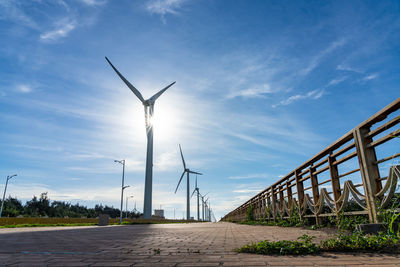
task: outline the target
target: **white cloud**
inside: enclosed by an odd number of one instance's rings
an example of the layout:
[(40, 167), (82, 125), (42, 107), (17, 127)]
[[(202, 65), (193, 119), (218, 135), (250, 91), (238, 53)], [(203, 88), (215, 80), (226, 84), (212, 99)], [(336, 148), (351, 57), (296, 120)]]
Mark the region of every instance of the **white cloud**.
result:
[(349, 66), (346, 64), (339, 64), (336, 69), (339, 70), (345, 71), (349, 71), (359, 73), (360, 73), (364, 72), (360, 70)]
[(268, 84), (266, 84), (262, 86), (257, 88), (250, 88), (243, 90), (231, 93), (229, 96), (228, 94), (228, 98), (241, 97), (250, 97), (248, 98), (257, 97), (265, 97), (265, 94), (268, 94), (273, 92)]
[(37, 29), (38, 27), (35, 21), (30, 17), (24, 13), (19, 2), (10, 0), (1, 0), (0, 3), (0, 19), (6, 19), (25, 26), (32, 28)]
[(328, 83), (328, 87), (329, 86), (335, 85), (341, 83), (347, 79), (347, 77), (345, 76), (341, 77), (335, 79), (333, 79)]
[(280, 105), (288, 105), (296, 101), (304, 99), (313, 99), (315, 100), (320, 98), (325, 94), (325, 90), (318, 90), (318, 89), (309, 92), (303, 95), (299, 94), (291, 96), (290, 97), (286, 99), (281, 101), (279, 104), (276, 104), (272, 106), (274, 108)]
[(44, 41), (54, 41), (60, 38), (66, 37), (76, 26), (76, 24), (77, 23), (68, 21), (69, 22), (62, 21), (61, 20), (56, 28), (56, 29), (46, 32), (40, 35), (40, 39)]
[(240, 190), (235, 190), (232, 192), (237, 193), (257, 193), (261, 191), (261, 189), (238, 189)]
[(29, 85), (23, 84), (19, 85), (16, 88), (17, 91), (23, 93), (28, 93), (32, 92), (32, 88)]
[(104, 0), (80, 0), (85, 4), (91, 6), (93, 6), (102, 5), (106, 3), (106, 1)]
[(268, 178), (268, 175), (267, 174), (259, 173), (257, 174), (242, 175), (238, 176), (231, 176), (227, 178), (229, 179), (236, 180), (245, 179), (262, 178)]
[(300, 72), (301, 75), (306, 75), (315, 69), (319, 64), (323, 57), (324, 57), (345, 44), (345, 40), (344, 39), (340, 39), (331, 43), (326, 49), (322, 51), (314, 57), (309, 65), (309, 66), (302, 70)]
[(185, 0), (150, 0), (146, 6), (146, 8), (150, 13), (155, 14), (161, 15), (161, 18), (164, 23), (166, 22), (165, 19), (165, 15), (169, 14), (176, 15), (178, 14), (178, 10), (180, 9), (181, 5)]
[(178, 151), (174, 151), (172, 152), (165, 152), (155, 158), (155, 161), (154, 166), (156, 169), (163, 170), (168, 170), (168, 169), (172, 170), (177, 168), (181, 166), (180, 162), (179, 161), (180, 157), (177, 152)]
[(375, 73), (376, 74), (371, 74), (364, 77), (363, 80), (367, 81), (370, 80), (376, 79), (379, 75)]

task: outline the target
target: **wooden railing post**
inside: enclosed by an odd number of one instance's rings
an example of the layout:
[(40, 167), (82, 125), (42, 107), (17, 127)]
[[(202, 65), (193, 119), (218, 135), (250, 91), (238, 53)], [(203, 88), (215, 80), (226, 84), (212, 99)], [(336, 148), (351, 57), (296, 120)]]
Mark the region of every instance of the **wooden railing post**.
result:
[(337, 202), (341, 195), (340, 183), (338, 169), (337, 165), (332, 164), (336, 161), (336, 158), (329, 155), (328, 157), (328, 161), (330, 174), (332, 189), (333, 194), (335, 203), (336, 215), (337, 216), (338, 216), (338, 212), (340, 205), (341, 204)]
[[(310, 166), (309, 170), (311, 183), (312, 187), (313, 199), (314, 205), (314, 209), (317, 209), (316, 203), (317, 204), (319, 200), (319, 194), (318, 179), (316, 174), (315, 176), (314, 172), (317, 170), (312, 166)], [(316, 224), (319, 225), (321, 224), (319, 216), (319, 214), (315, 214), (315, 216)]]
[(304, 182), (300, 181), (301, 177), (299, 177), (300, 170), (296, 169), (295, 172), (295, 177), (297, 192), (298, 198), (299, 210), (299, 214), (300, 220), (303, 220), (303, 217), (301, 213), (301, 209), (303, 205), (304, 201), (304, 188), (303, 183)]
[(379, 168), (376, 163), (377, 159), (376, 154), (374, 147), (367, 147), (372, 142), (372, 138), (365, 136), (371, 130), (368, 128), (358, 128), (354, 130), (354, 138), (359, 162), (360, 170), (363, 182), (366, 203), (370, 222), (374, 223), (378, 222), (377, 215), (377, 210), (376, 199), (375, 194), (382, 189), (382, 184), (380, 180)]
[(282, 213), (282, 209), (284, 211), (284, 204), (285, 198), (284, 200), (283, 186), (281, 186), (283, 185), (279, 186), (279, 202), (280, 210), (282, 214), (281, 218), (282, 217), (281, 219), (283, 219), (284, 215), (284, 212)]
[(294, 208), (290, 205), (294, 204), (291, 202), (293, 202), (292, 199), (293, 201), (292, 194), (292, 190), (290, 186), (289, 185), (289, 181), (286, 182), (287, 193), (288, 205), (287, 205), (289, 210), (290, 210), (289, 218), (290, 216), (291, 218), (292, 213), (291, 208)]
[(268, 220), (270, 220), (271, 216), (272, 209), (271, 204), (271, 199), (270, 195), (267, 194), (267, 205), (268, 211), (267, 209), (268, 215)]
[(263, 194), (261, 198), (261, 203), (262, 215), (261, 215), (263, 219), (265, 219), (266, 207), (265, 194)]
[(275, 187), (270, 188), (272, 189), (272, 210), (273, 220), (276, 221), (277, 209), (276, 211), (277, 197), (275, 193)]

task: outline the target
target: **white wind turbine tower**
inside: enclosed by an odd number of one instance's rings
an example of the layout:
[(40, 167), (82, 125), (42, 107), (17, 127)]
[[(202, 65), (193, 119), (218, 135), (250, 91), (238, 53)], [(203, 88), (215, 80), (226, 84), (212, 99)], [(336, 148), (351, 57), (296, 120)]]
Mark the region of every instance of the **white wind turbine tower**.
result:
[(154, 105), (157, 98), (161, 96), (168, 88), (172, 86), (175, 82), (170, 84), (161, 90), (150, 98), (145, 100), (141, 94), (112, 64), (107, 57), (105, 57), (107, 61), (114, 70), (123, 81), (131, 90), (137, 97), (141, 101), (144, 106), (145, 116), (145, 122), (147, 138), (147, 149), (146, 164), (145, 183), (144, 202), (143, 217), (146, 219), (150, 219), (152, 210), (152, 179), (153, 157), (153, 129), (152, 120), (154, 112)]
[(208, 210), (208, 206), (207, 202), (209, 198), (209, 197), (204, 201), (205, 209), (205, 221), (208, 221), (208, 215), (209, 211)]
[(202, 221), (206, 220), (205, 219), (205, 203), (204, 199), (205, 197), (209, 192), (204, 195), (204, 196), (200, 194), (200, 196), (202, 200)]
[(175, 192), (176, 193), (179, 186), (185, 173), (187, 174), (187, 213), (187, 220), (190, 220), (190, 190), (189, 175), (190, 173), (194, 174), (203, 175), (200, 173), (192, 171), (188, 168), (186, 166), (182, 151), (181, 146), (179, 145), (181, 157), (182, 159), (184, 170), (181, 176), (177, 186)]
[(198, 186), (197, 185), (197, 175), (196, 173), (195, 188), (191, 196), (192, 198), (195, 192), (197, 192), (197, 220), (200, 221), (200, 215), (199, 200), (200, 195)]

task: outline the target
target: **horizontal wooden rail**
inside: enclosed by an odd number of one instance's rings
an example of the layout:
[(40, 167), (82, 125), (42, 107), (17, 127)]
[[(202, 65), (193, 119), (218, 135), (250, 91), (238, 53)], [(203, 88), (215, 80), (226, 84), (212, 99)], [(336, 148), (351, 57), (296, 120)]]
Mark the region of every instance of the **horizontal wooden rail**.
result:
[[(311, 199), (318, 200), (322, 194), (329, 194), (335, 206), (336, 216), (339, 211), (340, 195), (347, 190), (357, 190), (353, 188), (363, 187), (367, 209), (363, 214), (368, 214), (371, 222), (377, 222), (377, 203), (375, 194), (383, 189), (382, 180), (389, 182), (393, 180), (386, 177), (380, 177), (379, 164), (395, 158), (400, 157), (400, 153), (378, 160), (376, 156), (375, 147), (379, 146), (394, 139), (400, 135), (400, 129), (393, 128), (400, 123), (400, 115), (392, 118), (376, 128), (371, 130), (374, 125), (387, 119), (387, 117), (400, 109), (400, 97), (390, 104), (345, 134), (336, 141), (271, 185), (226, 215), (222, 220), (245, 220), (247, 208), (253, 206), (256, 211), (256, 217), (265, 216), (276, 219), (278, 210), (283, 218), (287, 212), (282, 201), (286, 201), (288, 207), (292, 208), (296, 206), (303, 207), (306, 198), (305, 191), (312, 192)], [(359, 171), (363, 183), (354, 185), (340, 180), (342, 178)], [(359, 165), (355, 165), (354, 160), (349, 162), (355, 166), (352, 170), (339, 174), (338, 166), (344, 163), (348, 164), (349, 160), (357, 157)], [(330, 178), (323, 181), (318, 181), (318, 175), (324, 172), (328, 173)], [(318, 222), (318, 217), (328, 216), (326, 214), (318, 214), (310, 215), (302, 214), (301, 217), (315, 217)], [(328, 192), (322, 185), (331, 183), (332, 192)], [(374, 140), (380, 133), (390, 132)], [(385, 186), (385, 190), (394, 185)], [(305, 188), (303, 183), (309, 183)], [(291, 204), (296, 199), (296, 205)]]

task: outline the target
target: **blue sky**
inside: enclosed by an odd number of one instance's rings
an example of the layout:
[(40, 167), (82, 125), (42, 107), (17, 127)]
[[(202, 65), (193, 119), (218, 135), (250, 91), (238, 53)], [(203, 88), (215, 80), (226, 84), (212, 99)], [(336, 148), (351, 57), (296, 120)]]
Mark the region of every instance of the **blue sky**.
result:
[[(62, 200), (92, 206), (97, 203), (119, 206), (121, 169), (113, 160), (125, 158), (127, 162), (126, 172), (127, 195), (134, 195), (138, 209), (143, 209), (144, 169), (146, 140), (142, 105), (110, 68), (104, 58), (108, 57), (127, 79), (139, 89), (146, 99), (172, 81), (178, 82), (158, 99), (155, 108), (155, 124), (153, 208), (162, 206), (171, 219), (176, 208), (176, 217), (181, 217), (185, 207), (185, 187), (173, 193), (182, 170), (178, 146), (180, 142), (189, 168), (205, 174), (198, 178), (201, 193), (210, 192), (211, 205), (219, 218), (308, 159), (399, 96), (400, 68), (400, 5), (398, 1), (236, 1), (186, 0), (108, 1), (104, 0), (36, 1), (0, 0), (0, 189), (8, 174), (19, 174), (10, 183), (7, 194), (26, 201), (46, 190), (52, 200)], [(192, 198), (192, 215), (196, 209)]]

